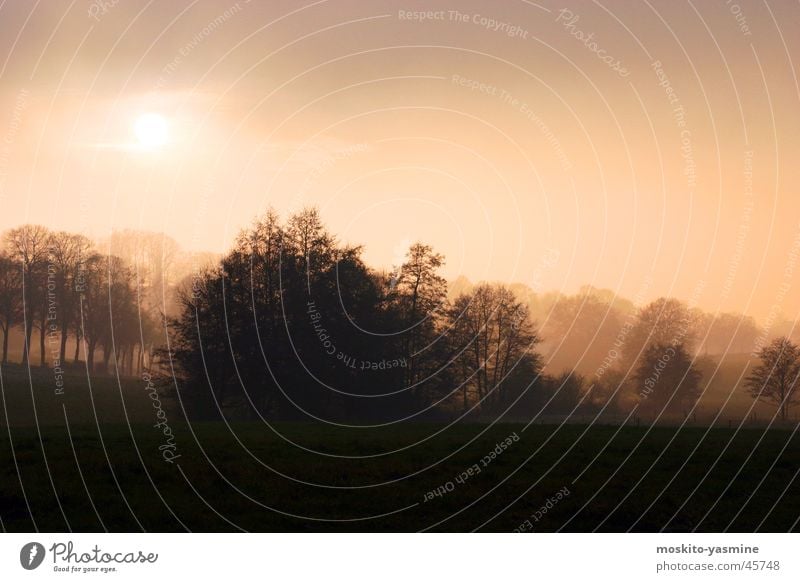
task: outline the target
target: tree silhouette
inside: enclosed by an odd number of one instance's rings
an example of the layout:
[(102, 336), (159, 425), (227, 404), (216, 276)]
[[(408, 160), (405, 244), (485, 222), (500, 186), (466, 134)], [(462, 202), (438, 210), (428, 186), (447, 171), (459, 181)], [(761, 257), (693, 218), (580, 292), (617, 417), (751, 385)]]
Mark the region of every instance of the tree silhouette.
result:
[[(288, 419), (307, 419), (311, 417), (363, 418), (408, 412), (401, 387), (402, 371), (395, 331), (400, 324), (396, 308), (386, 294), (386, 281), (363, 263), (360, 248), (343, 246), (325, 229), (315, 209), (307, 209), (289, 218), (284, 227), (272, 210), (237, 237), (236, 246), (221, 261), (219, 267), (205, 270), (184, 285), (180, 293), (181, 313), (170, 321), (172, 351), (159, 354), (173, 359), (182, 377), (181, 387), (197, 416), (216, 416), (225, 410), (248, 416), (265, 414)], [(383, 392), (397, 392), (397, 396), (382, 398)]]
[(696, 335), (696, 315), (681, 302), (671, 298), (660, 298), (638, 310), (636, 322), (627, 339), (624, 350), (625, 358), (630, 366), (634, 365), (652, 344), (670, 345), (682, 345), (687, 351), (691, 351)]
[(791, 407), (797, 405), (800, 400), (797, 388), (800, 371), (800, 348), (786, 337), (782, 337), (774, 340), (759, 351), (760, 364), (755, 367), (746, 381), (749, 393), (753, 398), (776, 406), (780, 412), (781, 420), (786, 421)]
[(81, 277), (83, 262), (89, 255), (92, 244), (90, 240), (84, 236), (61, 231), (52, 234), (50, 238), (50, 261), (54, 269), (55, 289), (57, 304), (57, 319), (60, 331), (60, 337), (59, 360), (63, 363), (66, 357), (66, 347), (69, 331), (77, 322), (76, 312), (80, 295)]
[(23, 289), (22, 278), (22, 271), (19, 265), (5, 254), (0, 252), (0, 327), (3, 333), (2, 358), (2, 364), (8, 364), (8, 347), (9, 335), (14, 326), (22, 319), (22, 293)]
[(405, 385), (416, 393), (418, 383), (436, 373), (438, 361), (435, 345), (442, 308), (445, 302), (447, 293), (447, 281), (437, 272), (444, 264), (444, 258), (441, 254), (434, 252), (431, 246), (417, 242), (411, 245), (407, 252), (405, 261), (401, 266), (392, 294), (403, 326), (404, 350), (408, 363), (405, 373)]
[(502, 400), (502, 386), (517, 365), (525, 361), (530, 369), (538, 368), (534, 347), (540, 341), (529, 318), (527, 307), (517, 300), (511, 290), (499, 285), (480, 284), (469, 293), (458, 297), (449, 313), (451, 334), (455, 356), (453, 365), (457, 371), (463, 407), (467, 408), (472, 400), (480, 401), (484, 410), (493, 411)]
[(25, 225), (6, 232), (5, 239), (7, 251), (12, 260), (18, 264), (22, 272), (22, 282), (23, 290), (22, 297), (23, 309), (22, 314), (24, 325), (23, 363), (27, 365), (30, 359), (31, 337), (34, 326), (38, 323), (41, 333), (40, 341), (41, 365), (45, 364), (44, 334), (47, 309), (46, 302), (46, 278), (48, 251), (50, 233), (45, 227), (37, 225)]
[(641, 408), (658, 413), (663, 413), (685, 411), (695, 404), (700, 393), (699, 386), (702, 375), (696, 368), (683, 344), (671, 344), (653, 343), (648, 346), (639, 362), (635, 375), (636, 386), (639, 392), (639, 400)]
[[(153, 345), (157, 340), (157, 318), (161, 307), (173, 301), (166, 271), (161, 275), (163, 302), (147, 299), (154, 295), (150, 276), (145, 280), (136, 280), (134, 265), (117, 256), (97, 253), (91, 240), (84, 236), (62, 231), (52, 232), (38, 225), (25, 225), (6, 232), (3, 237), (4, 248), (0, 252), (0, 324), (4, 337), (4, 363), (8, 362), (9, 337), (14, 328), (21, 327), (24, 339), (22, 361), (25, 365), (29, 364), (33, 329), (37, 329), (40, 349), (40, 365), (46, 365), (46, 340), (59, 341), (58, 349), (50, 355), (54, 365), (65, 365), (68, 338), (74, 334), (75, 344), (74, 362), (78, 362), (82, 341), (85, 345), (89, 369), (100, 371), (95, 364), (95, 353), (98, 347), (103, 347), (104, 366), (107, 370), (112, 359), (116, 372), (132, 374), (134, 368), (150, 364)], [(144, 242), (136, 243), (129, 231), (122, 239), (128, 246), (145, 245), (150, 251), (150, 263), (169, 264), (172, 259), (157, 259), (155, 245), (162, 236), (144, 232)], [(177, 253), (167, 237), (167, 255)]]
[(95, 353), (98, 347), (103, 347), (103, 371), (107, 371), (112, 354), (116, 365), (117, 351), (134, 337), (137, 316), (135, 291), (132, 270), (118, 257), (93, 254), (85, 262), (85, 291), (81, 295), (81, 330), (86, 346), (86, 362), (90, 372), (96, 371)]

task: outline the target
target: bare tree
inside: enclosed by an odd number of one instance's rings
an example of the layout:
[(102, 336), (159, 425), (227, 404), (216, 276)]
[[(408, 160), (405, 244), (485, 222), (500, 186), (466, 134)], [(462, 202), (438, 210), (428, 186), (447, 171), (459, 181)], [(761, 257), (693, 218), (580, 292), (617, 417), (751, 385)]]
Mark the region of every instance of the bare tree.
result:
[(86, 236), (61, 231), (52, 234), (51, 239), (49, 256), (50, 262), (54, 269), (56, 291), (58, 306), (57, 319), (60, 332), (60, 344), (59, 357), (61, 362), (65, 362), (67, 340), (70, 329), (76, 321), (76, 310), (78, 305), (80, 281), (84, 260), (90, 255), (92, 244)]
[(800, 402), (800, 395), (797, 388), (800, 371), (800, 348), (786, 337), (774, 339), (769, 345), (761, 349), (759, 353), (761, 364), (755, 367), (746, 382), (749, 394), (755, 399), (777, 406), (783, 421), (788, 419), (789, 409)]
[(2, 364), (8, 364), (8, 341), (11, 330), (22, 318), (22, 294), (23, 290), (22, 277), (22, 268), (4, 253), (0, 257), (0, 327), (3, 331)]
[(297, 266), (298, 272), (305, 273), (307, 284), (311, 289), (325, 267), (332, 259), (336, 250), (336, 239), (326, 230), (317, 208), (306, 208), (289, 218), (283, 242), (294, 252), (286, 256), (293, 256), (298, 262)]
[(123, 347), (136, 340), (138, 332), (136, 321), (137, 316), (136, 295), (134, 286), (132, 269), (119, 257), (94, 254), (86, 260), (85, 278), (86, 282), (85, 291), (81, 296), (81, 329), (86, 347), (86, 361), (90, 372), (95, 371), (95, 354), (98, 347), (103, 347), (103, 363), (106, 370), (113, 354), (115, 358), (122, 353)]
[(450, 326), (455, 343), (454, 348), (456, 355), (454, 364), (459, 372), (463, 406), (468, 406), (472, 396), (483, 401), (484, 407), (489, 408), (500, 399), (500, 387), (515, 366), (525, 358), (535, 358), (534, 348), (539, 339), (530, 320), (527, 306), (517, 300), (512, 292), (505, 287), (483, 284), (474, 288), (472, 292), (457, 298), (450, 312)]
[(46, 316), (46, 275), (48, 251), (48, 247), (50, 240), (50, 233), (45, 227), (37, 225), (25, 225), (6, 232), (5, 241), (9, 256), (20, 266), (23, 274), (23, 317), (25, 340), (23, 348), (23, 364), (28, 364), (30, 357), (30, 340), (37, 315), (42, 335), (40, 339), (41, 357), (41, 364), (44, 365), (44, 332)]
[(416, 242), (408, 250), (405, 263), (401, 267), (391, 294), (399, 307), (404, 327), (404, 350), (408, 359), (408, 365), (406, 369), (406, 386), (414, 386), (431, 371), (425, 364), (426, 351), (430, 354), (431, 343), (435, 340), (440, 309), (445, 302), (447, 294), (447, 281), (437, 272), (444, 264), (444, 256), (433, 251), (431, 246)]

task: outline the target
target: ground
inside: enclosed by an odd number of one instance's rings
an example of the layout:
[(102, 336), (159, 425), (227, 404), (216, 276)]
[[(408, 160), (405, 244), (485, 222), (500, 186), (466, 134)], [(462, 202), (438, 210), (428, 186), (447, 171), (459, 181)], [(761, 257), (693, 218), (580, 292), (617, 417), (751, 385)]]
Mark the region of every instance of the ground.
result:
[[(494, 424), (410, 424), (371, 428), (348, 428), (296, 423), (185, 424), (178, 422), (177, 408), (165, 408), (166, 424), (159, 422), (143, 381), (98, 378), (90, 389), (73, 378), (66, 394), (55, 394), (46, 370), (36, 371), (33, 384), (40, 427), (37, 431), (30, 409), (31, 388), (26, 375), (5, 372), (2, 402), (12, 424), (0, 426), (0, 519), (6, 531), (238, 531), (515, 531), (770, 531), (798, 530), (800, 511), (800, 439), (790, 430), (613, 426)], [(172, 441), (163, 433), (166, 425), (174, 434)], [(177, 457), (165, 462), (166, 450)]]

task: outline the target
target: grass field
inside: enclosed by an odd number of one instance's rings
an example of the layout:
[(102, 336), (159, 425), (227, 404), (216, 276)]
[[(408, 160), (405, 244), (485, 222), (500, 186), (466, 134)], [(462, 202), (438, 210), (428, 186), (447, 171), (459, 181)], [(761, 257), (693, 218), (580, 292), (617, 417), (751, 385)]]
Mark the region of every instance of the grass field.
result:
[[(676, 430), (658, 427), (645, 437), (646, 429), (605, 427), (533, 426), (500, 425), (489, 429), (475, 425), (450, 429), (418, 445), (413, 444), (443, 428), (437, 425), (419, 425), (376, 432), (339, 431), (308, 425), (280, 425), (269, 428), (249, 423), (227, 427), (218, 424), (176, 428), (178, 457), (171, 465), (159, 456), (160, 434), (149, 425), (90, 427), (72, 427), (71, 432), (53, 427), (45, 430), (41, 441), (33, 429), (12, 429), (14, 455), (7, 433), (0, 440), (0, 515), (7, 530), (87, 531), (190, 530), (394, 530), (514, 530), (565, 486), (571, 492), (534, 525), (536, 531), (651, 530), (752, 531), (787, 531), (800, 515), (800, 483), (794, 478), (800, 462), (796, 437), (787, 443), (789, 432), (770, 431), (756, 447), (762, 432), (713, 429), (703, 441), (703, 429), (681, 430), (670, 448), (664, 449)], [(476, 474), (457, 482), (456, 477), (485, 457), (499, 441), (516, 432), (521, 438)], [(426, 493), (451, 482), (454, 490), (425, 502)], [(304, 451), (303, 447), (326, 453), (329, 458)], [(627, 462), (623, 460), (641, 442)], [(386, 454), (409, 445), (405, 451)]]
[[(164, 408), (174, 439), (174, 462), (166, 462), (162, 454), (166, 439), (141, 380), (95, 379), (90, 387), (77, 375), (69, 380), (64, 395), (55, 395), (44, 370), (36, 372), (33, 392), (20, 368), (4, 374), (4, 404), (12, 426), (0, 426), (0, 518), (5, 531), (238, 531), (472, 531), (512, 531), (520, 527), (535, 531), (689, 531), (795, 531), (800, 513), (800, 440), (791, 430), (670, 428), (563, 425), (464, 425), (416, 424), (368, 429), (325, 427), (309, 424), (214, 423), (182, 425), (174, 408)], [(498, 443), (515, 434), (520, 438), (487, 460)], [(40, 430), (36, 428), (31, 409), (31, 391), (36, 399)], [(428, 493), (441, 487), (442, 496)], [(477, 464), (481, 472), (468, 470)]]

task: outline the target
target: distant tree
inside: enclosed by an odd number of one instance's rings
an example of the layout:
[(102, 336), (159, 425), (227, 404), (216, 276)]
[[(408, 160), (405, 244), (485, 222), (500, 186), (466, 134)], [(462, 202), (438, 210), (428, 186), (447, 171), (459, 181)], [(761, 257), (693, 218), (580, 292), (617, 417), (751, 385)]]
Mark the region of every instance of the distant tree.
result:
[(84, 268), (85, 290), (81, 295), (80, 325), (86, 348), (86, 362), (90, 372), (97, 371), (95, 355), (98, 347), (103, 347), (103, 368), (106, 372), (112, 355), (116, 358), (128, 342), (135, 341), (137, 330), (137, 311), (136, 294), (132, 269), (120, 257), (99, 255), (95, 253), (86, 259)]
[(639, 362), (635, 375), (636, 386), (638, 390), (640, 407), (662, 413), (685, 411), (695, 404), (700, 393), (700, 383), (702, 375), (693, 364), (692, 359), (683, 344), (677, 343), (653, 343), (648, 346)]
[(635, 365), (637, 360), (642, 356), (651, 345), (658, 344), (665, 346), (675, 346), (680, 344), (687, 351), (692, 351), (696, 334), (696, 315), (681, 302), (671, 298), (660, 298), (641, 308), (637, 314), (637, 320), (626, 341), (624, 349), (625, 358), (630, 366)]
[(180, 247), (175, 240), (163, 233), (125, 229), (113, 232), (109, 238), (103, 241), (99, 248), (111, 255), (119, 257), (133, 269), (139, 286), (152, 292), (152, 300), (157, 301), (165, 287), (173, 283), (174, 270), (180, 256)]
[[(603, 410), (608, 413), (618, 413), (628, 408), (626, 399), (631, 399), (628, 387), (631, 382), (631, 378), (626, 375), (625, 371), (617, 367), (612, 367), (598, 378), (594, 380), (590, 393), (587, 397), (587, 405), (591, 406), (598, 410)], [(638, 402), (638, 394), (636, 399)]]
[(538, 369), (539, 363), (534, 347), (540, 341), (528, 314), (528, 308), (516, 299), (511, 291), (500, 285), (480, 284), (471, 292), (457, 298), (449, 312), (449, 324), (454, 355), (453, 364), (462, 395), (463, 407), (467, 408), (473, 401), (481, 401), (485, 410), (494, 410), (497, 404), (503, 401), (502, 386), (516, 366), (523, 362), (529, 362), (532, 369)]
[(11, 329), (22, 320), (22, 295), (23, 291), (21, 267), (4, 253), (0, 253), (0, 327), (3, 333), (2, 364), (8, 364), (8, 342)]
[(69, 331), (76, 324), (83, 262), (91, 253), (92, 243), (87, 237), (62, 231), (53, 233), (50, 241), (49, 260), (53, 268), (55, 291), (57, 303), (57, 320), (60, 331), (60, 361), (64, 363), (66, 355), (66, 347)]
[(548, 363), (548, 370), (575, 370), (587, 373), (592, 373), (597, 370), (612, 348), (621, 325), (621, 318), (618, 310), (609, 303), (591, 294), (582, 296), (578, 295), (561, 299), (554, 305), (546, 326), (542, 331), (543, 337), (549, 339), (551, 354)]
[(30, 345), (33, 328), (38, 323), (42, 333), (40, 338), (41, 366), (45, 364), (44, 335), (47, 308), (46, 301), (47, 265), (50, 237), (50, 233), (45, 227), (37, 225), (25, 225), (8, 231), (5, 235), (5, 243), (8, 254), (22, 271), (23, 299), (23, 309), (22, 313), (24, 329), (23, 364), (28, 364), (30, 359)]
[(698, 318), (698, 339), (702, 339), (701, 352), (707, 354), (738, 354), (751, 352), (760, 332), (755, 320), (751, 317), (733, 313), (724, 313), (716, 316), (709, 314), (704, 314)]
[(119, 373), (119, 361), (129, 350), (130, 346), (137, 342), (139, 336), (138, 323), (137, 295), (134, 270), (125, 261), (118, 257), (105, 257), (106, 275), (104, 286), (106, 297), (104, 306), (107, 311), (108, 322), (103, 334), (104, 366), (107, 371), (111, 358)]
[(800, 372), (800, 348), (787, 338), (783, 337), (774, 340), (759, 351), (760, 364), (755, 367), (746, 381), (749, 393), (754, 399), (774, 405), (778, 408), (782, 420), (786, 422), (791, 407), (797, 405), (800, 400), (800, 393), (797, 389)]
[(470, 280), (463, 275), (459, 275), (455, 280), (450, 282), (448, 286), (448, 293), (450, 298), (453, 299), (472, 290), (474, 286)]
[(635, 306), (630, 300), (623, 297), (609, 289), (605, 289), (597, 288), (591, 285), (582, 285), (579, 290), (578, 295), (590, 297), (603, 304), (607, 304), (612, 306), (618, 311), (623, 314), (627, 314), (635, 311)]

